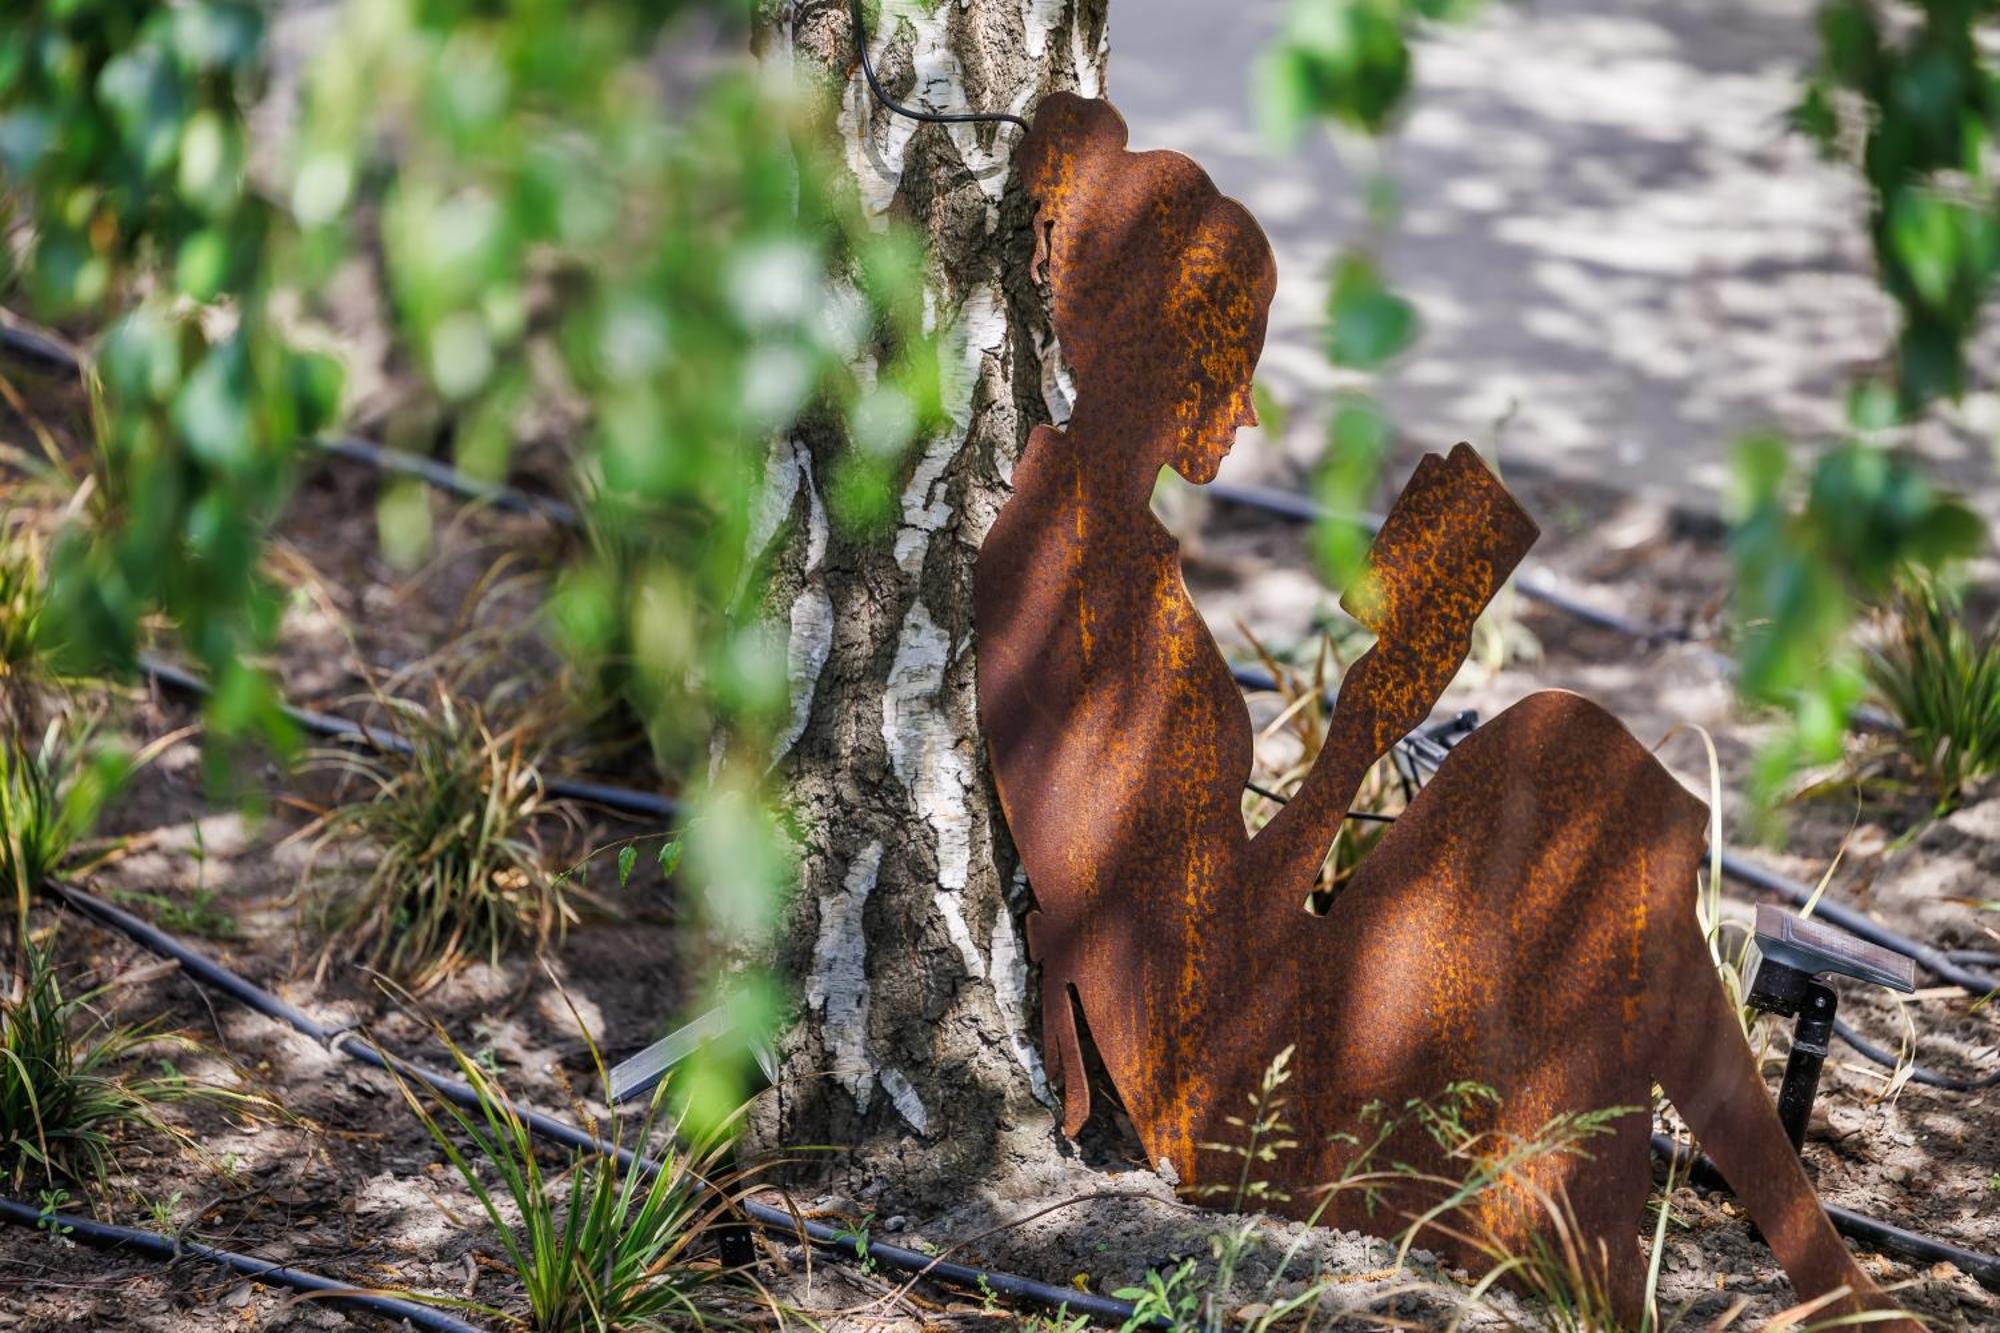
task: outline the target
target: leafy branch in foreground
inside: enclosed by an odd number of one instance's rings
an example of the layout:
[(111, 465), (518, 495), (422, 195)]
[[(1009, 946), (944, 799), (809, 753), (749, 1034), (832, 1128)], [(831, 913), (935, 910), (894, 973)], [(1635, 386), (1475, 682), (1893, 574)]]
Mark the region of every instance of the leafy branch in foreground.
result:
[(1786, 708), (1790, 724), (1759, 756), (1752, 782), (1753, 801), (1766, 812), (1799, 770), (1836, 761), (1843, 755), (1847, 722), (1866, 689), (1862, 652), (1850, 631), (1861, 607), (1883, 603), (1906, 579), (1931, 577), (1976, 552), (1985, 541), (1985, 525), (1964, 501), (1937, 492), (1918, 470), (1868, 443), (1854, 440), (1820, 457), (1808, 477), (1794, 474), (1785, 441), (1769, 436), (1747, 440), (1737, 449), (1738, 517), (1731, 544), (1736, 571), (1735, 615), (1739, 628), (1740, 687), (1747, 699)]
[(1796, 113), (1797, 125), (1831, 157), (1861, 176), (1870, 205), (1869, 232), (1880, 284), (1902, 316), (1888, 367), (1853, 387), (1848, 407), (1855, 436), (1822, 457), (1805, 486), (1788, 484), (1784, 441), (1758, 436), (1741, 447), (1738, 470), (1745, 494), (1736, 537), (1738, 622), (1747, 629), (1740, 654), (1745, 697), (1784, 707), (1792, 714), (1785, 732), (1760, 755), (1752, 795), (1765, 813), (1797, 772), (1838, 758), (1841, 733), (1863, 693), (1863, 667), (1849, 632), (1868, 610), (1887, 602), (1899, 580), (1932, 576), (1985, 544), (1984, 526), (1968, 507), (1937, 494), (1916, 467), (1888, 453), (1885, 433), (1918, 421), (1939, 399), (1958, 400), (1970, 386), (1966, 350), (1976, 337), (2000, 264), (2000, 227), (1991, 151), (2000, 123), (2000, 71), (1983, 33), (1996, 11), (1990, 0), (1921, 0), (1901, 8), (1866, 0), (1831, 0), (1819, 10), (1820, 52)]
[(294, 351), (276, 331), (270, 307), (288, 241), (282, 218), (250, 184), (247, 109), (263, 92), (264, 16), (256, 6), (225, 0), (107, 4), (97, 0), (24, 0), (0, 24), (0, 160), (25, 221), (19, 284), (46, 315), (91, 318), (116, 315), (89, 363), (97, 454), (89, 515), (64, 534), (52, 553), (48, 620), (67, 666), (130, 669), (145, 618), (164, 610), (217, 686), (206, 711), (216, 738), (287, 737), (270, 684), (253, 663), (275, 624), (278, 602), (257, 571), (256, 551), (287, 492), (295, 444), (331, 422), (341, 382), (333, 361)]

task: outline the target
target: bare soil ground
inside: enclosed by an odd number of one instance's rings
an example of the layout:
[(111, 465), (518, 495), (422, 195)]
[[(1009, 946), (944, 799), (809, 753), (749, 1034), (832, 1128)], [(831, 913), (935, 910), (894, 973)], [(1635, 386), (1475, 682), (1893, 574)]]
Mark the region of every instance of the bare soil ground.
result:
[[(387, 1080), (198, 988), (120, 937), (70, 919), (60, 935), (73, 980), (115, 983), (102, 1005), (121, 1019), (154, 1018), (199, 1037), (209, 1051), (181, 1070), (260, 1093), (282, 1110), (251, 1114), (198, 1103), (169, 1111), (199, 1150), (133, 1139), (120, 1176), (85, 1202), (99, 1217), (183, 1234), (369, 1286), (402, 1287), (512, 1305), (486, 1221)], [(325, 781), (263, 771), (261, 817), (206, 798), (193, 743), (178, 744), (143, 774), (114, 809), (106, 831), (125, 843), (94, 884), (325, 1021), (360, 1022), (394, 1049), (439, 1064), (445, 1056), (421, 1017), (355, 969), (337, 966), (316, 980), (317, 941), (298, 924), (323, 871), (303, 880), (304, 850), (295, 835), (330, 794)], [(369, 682), (484, 630), (520, 622), (567, 538), (539, 522), (433, 499), (438, 551), (414, 576), (381, 559), (373, 519), (377, 478), (347, 462), (313, 462), (283, 525), (282, 571), (295, 588), (279, 670), (295, 702), (341, 712)], [(907, 1198), (890, 1173), (857, 1178), (838, 1164), (798, 1204), (903, 1244), (953, 1247), (951, 1257), (1108, 1292), (1186, 1255), (1204, 1259), (1224, 1218), (1185, 1206), (1112, 1135), (1076, 1151), (1044, 1123), (1016, 1127), (1002, 1171), (953, 1199)], [(703, 947), (677, 926), (674, 888), (648, 875), (644, 858), (614, 917), (591, 916), (542, 967), (523, 957), (469, 968), (422, 998), (422, 1012), (495, 1068), (523, 1101), (559, 1114), (602, 1116), (587, 1048), (554, 983), (558, 980), (611, 1060), (638, 1049), (682, 1011)], [(1807, 1160), (1828, 1200), (1976, 1249), (2000, 1246), (2000, 1092), (1956, 1093), (1903, 1084), (1842, 1048), (1828, 1065)], [(1847, 841), (1832, 892), (1894, 926), (1947, 947), (1995, 948), (1994, 921), (1951, 899), (1980, 896), (2000, 858), (2000, 796), (1930, 824), (1906, 806), (1855, 805), (1851, 795), (1798, 807), (1785, 846), (1760, 852), (1773, 865), (1811, 879)], [(288, 1298), (190, 1262), (168, 1266), (79, 1248), (26, 1229), (0, 1229), (0, 1328), (191, 1330), (368, 1325), (368, 1318)], [(1508, 479), (1546, 530), (1536, 558), (1598, 605), (1705, 636), (1714, 633), (1727, 567), (1715, 525), (1522, 472)], [(1494, 711), (1536, 687), (1568, 685), (1603, 701), (1649, 743), (1688, 721), (1713, 732), (1727, 779), (1743, 772), (1760, 724), (1739, 714), (1713, 661), (1693, 647), (1652, 647), (1522, 602), (1518, 617), (1539, 655), (1467, 674), (1446, 705)], [(1227, 650), (1242, 651), (1239, 621), (1273, 647), (1296, 645), (1332, 600), (1313, 579), (1303, 534), (1265, 517), (1199, 504), (1182, 513), (1190, 582)], [(1728, 1200), (1676, 1190), (1661, 1289), (1667, 1309), (1691, 1302), (1697, 1327), (1747, 1298), (1746, 1327), (1791, 1303), (1785, 1281)], [(834, 1328), (1013, 1326), (1018, 1315), (766, 1243), (767, 1276), (783, 1298)], [(1993, 1068), (2000, 1034), (1993, 1011), (1938, 987), (1901, 1002), (1849, 986), (1843, 1012), (1884, 1045), (1913, 1041), (1919, 1060), (1962, 1075)], [(1265, 1222), (1253, 1233), (1242, 1291), (1254, 1293), (1288, 1245), (1302, 1247), (1288, 1272), (1337, 1274), (1342, 1298), (1379, 1302), (1404, 1281), (1385, 1243)], [(1964, 1275), (1868, 1255), (1864, 1266), (1944, 1328), (1995, 1327), (2000, 1303)], [(136, 734), (161, 735), (193, 719), (185, 700), (134, 699), (124, 717)], [(553, 660), (532, 639), (508, 640), (490, 677), (550, 675)], [(1707, 789), (1701, 745), (1682, 735), (1662, 753), (1693, 785)], [(644, 830), (598, 812), (568, 853)], [(1438, 1298), (1408, 1296), (1398, 1308), (1420, 1324), (1443, 1318)], [(651, 779), (597, 755), (597, 772), (639, 786)], [(75, 404), (44, 385), (57, 426)], [(1786, 1038), (1770, 1031), (1773, 1086)], [(493, 593), (495, 570), (522, 581)]]

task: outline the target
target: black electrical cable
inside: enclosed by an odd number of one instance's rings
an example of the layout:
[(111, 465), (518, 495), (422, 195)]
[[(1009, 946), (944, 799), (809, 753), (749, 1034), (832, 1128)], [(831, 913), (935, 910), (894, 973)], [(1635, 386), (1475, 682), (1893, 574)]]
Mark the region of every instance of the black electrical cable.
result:
[(943, 113), (910, 108), (893, 101), (879, 83), (868, 54), (861, 0), (851, 0), (851, 17), (855, 49), (868, 86), (875, 99), (885, 108), (896, 115), (926, 123), (1008, 123), (1016, 126), (1025, 133), (1031, 128), (1024, 118), (1010, 113), (990, 112)]
[(416, 1302), (371, 1293), (353, 1286), (276, 1262), (212, 1247), (190, 1240), (119, 1226), (65, 1213), (49, 1213), (26, 1203), (0, 1197), (0, 1220), (30, 1227), (60, 1228), (57, 1232), (99, 1247), (132, 1250), (145, 1256), (170, 1262), (190, 1258), (227, 1268), (257, 1282), (321, 1295), (327, 1302), (361, 1310), (431, 1333), (484, 1333), (478, 1326), (443, 1311)]
[(481, 481), (432, 458), (382, 446), (371, 441), (349, 436), (314, 436), (310, 443), (322, 452), (383, 471), (413, 477), (438, 490), (503, 511), (538, 516), (559, 527), (579, 529), (583, 523), (576, 508), (560, 500), (505, 485)]
[[(410, 1062), (347, 1030), (331, 1029), (135, 915), (75, 886), (50, 882), (46, 890), (75, 911), (124, 934), (149, 951), (174, 960), (194, 979), (350, 1058), (422, 1084), (467, 1109), (479, 1109), (478, 1094), (467, 1084)], [(867, 1260), (961, 1288), (1110, 1322), (1130, 1320), (1134, 1308), (1127, 1302), (1015, 1275), (940, 1260), (919, 1252), (862, 1238), (751, 1198), (736, 1203), (751, 1220), (775, 1233), (799, 1236), (858, 1260)], [(524, 1108), (516, 1108), (525, 1125), (534, 1133), (554, 1143), (617, 1160), (622, 1166), (654, 1174), (658, 1165), (622, 1146), (608, 1143), (555, 1118)]]
[[(680, 816), (680, 803), (671, 798), (585, 779), (552, 776), (544, 779), (544, 789), (554, 796), (596, 804), (641, 819), (671, 821)], [(405, 757), (412, 752), (411, 742), (392, 731), (366, 726), (349, 719), (285, 704), (282, 711), (292, 722), (313, 735)], [(205, 698), (210, 688), (201, 677), (181, 667), (144, 654), (138, 661), (143, 674), (166, 689)]]
[[(1990, 1289), (2000, 1290), (2000, 1257), (1968, 1250), (1841, 1207), (1821, 1202), (1829, 1219), (1838, 1232), (1879, 1250), (1924, 1264), (1949, 1262)], [(1665, 1134), (1651, 1134), (1652, 1151), (1688, 1173), (1690, 1182), (1705, 1189), (1730, 1189), (1723, 1175), (1711, 1160)]]
[[(2000, 1070), (1975, 1078), (1961, 1078), (1941, 1073), (1921, 1065), (1911, 1064), (1909, 1081), (1950, 1091), (1961, 1092), (1977, 1091), (2000, 1086)], [(1893, 1068), (1902, 1068), (1902, 1063), (1896, 1054), (1867, 1040), (1857, 1032), (1844, 1020), (1836, 1019), (1833, 1030), (1835, 1034), (1858, 1053), (1875, 1063)]]
[[(1351, 809), (1346, 814), (1347, 819), (1363, 822), (1371, 822), (1388, 824), (1396, 822), (1397, 817), (1376, 812)], [(1280, 805), (1289, 804), (1289, 798), (1277, 792), (1254, 782), (1246, 783), (1246, 789), (1261, 797)]]

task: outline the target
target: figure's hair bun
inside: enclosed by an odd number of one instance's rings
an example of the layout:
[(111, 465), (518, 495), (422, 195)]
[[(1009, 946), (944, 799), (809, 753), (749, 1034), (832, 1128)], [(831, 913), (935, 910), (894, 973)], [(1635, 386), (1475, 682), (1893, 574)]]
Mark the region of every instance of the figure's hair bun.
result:
[(1275, 283), (1275, 263), (1263, 231), (1245, 208), (1223, 195), (1196, 162), (1175, 151), (1128, 152), (1126, 122), (1106, 101), (1059, 92), (1042, 101), (1017, 157), (1024, 187), (1035, 203), (1033, 272), (1051, 284), (1051, 320), (1073, 366), (1098, 355), (1114, 360), (1129, 389), (1159, 395), (1174, 404), (1186, 445), (1224, 438), (1242, 417)]

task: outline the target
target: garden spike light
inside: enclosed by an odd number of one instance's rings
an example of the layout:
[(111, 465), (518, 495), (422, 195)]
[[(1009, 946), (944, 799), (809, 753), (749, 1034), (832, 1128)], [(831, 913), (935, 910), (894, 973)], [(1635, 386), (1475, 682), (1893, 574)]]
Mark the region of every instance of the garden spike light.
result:
[(1819, 978), (1836, 973), (1907, 994), (1915, 990), (1915, 963), (1909, 957), (1868, 943), (1835, 928), (1785, 911), (1772, 904), (1759, 905), (1752, 942), (1743, 962), (1747, 1001), (1755, 1009), (1797, 1019), (1778, 1101), (1779, 1115), (1794, 1150), (1801, 1149), (1837, 1014), (1837, 993)]

